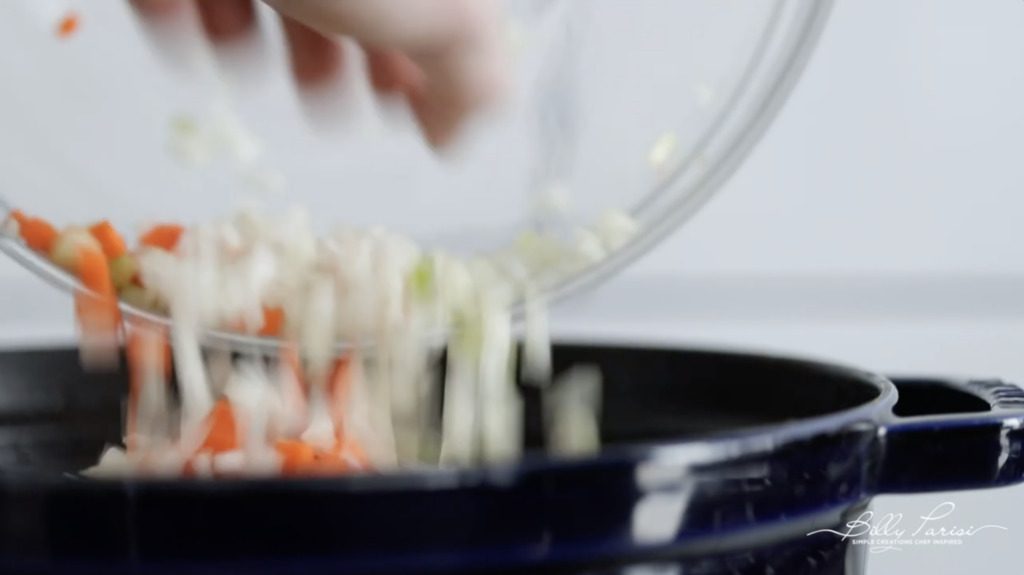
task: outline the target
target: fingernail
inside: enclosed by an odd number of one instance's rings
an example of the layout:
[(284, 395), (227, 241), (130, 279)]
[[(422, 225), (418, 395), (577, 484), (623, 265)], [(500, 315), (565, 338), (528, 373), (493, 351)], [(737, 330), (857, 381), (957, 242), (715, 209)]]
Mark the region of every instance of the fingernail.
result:
[(410, 95), (423, 89), (424, 77), (422, 70), (404, 54), (395, 51), (373, 50), (366, 50), (367, 60), (367, 65), (372, 86), (380, 94), (405, 94)]
[(287, 39), (293, 76), (301, 87), (315, 87), (336, 76), (343, 64), (343, 53), (340, 46), (336, 42), (305, 26), (290, 19), (283, 19), (282, 23)]
[(197, 4), (203, 26), (210, 38), (216, 41), (225, 41), (239, 37), (248, 32), (253, 26), (255, 22), (255, 8), (251, 0), (202, 0)]
[(435, 102), (429, 94), (411, 94), (408, 99), (426, 140), (434, 148), (443, 148), (451, 142), (457, 133), (461, 119), (461, 114), (444, 103)]
[(131, 0), (131, 4), (140, 12), (148, 16), (164, 16), (174, 14), (181, 10), (185, 4), (185, 0)]

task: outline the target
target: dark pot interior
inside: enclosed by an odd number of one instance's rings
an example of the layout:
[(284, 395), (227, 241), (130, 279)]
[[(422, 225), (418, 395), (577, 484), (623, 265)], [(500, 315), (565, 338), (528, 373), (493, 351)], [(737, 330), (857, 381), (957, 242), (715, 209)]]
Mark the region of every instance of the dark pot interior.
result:
[[(866, 403), (880, 395), (877, 385), (856, 372), (793, 360), (704, 351), (573, 345), (558, 345), (554, 355), (556, 372), (577, 364), (599, 365), (604, 375), (602, 424), (602, 439), (605, 444), (693, 439), (833, 413)], [(99, 374), (82, 372), (75, 349), (7, 351), (0, 354), (0, 473), (22, 473), (27, 470), (71, 472), (92, 464), (104, 445), (120, 441), (121, 400), (127, 384), (123, 373)], [(918, 384), (902, 387), (895, 411), (899, 416), (984, 411), (988, 406), (981, 398), (938, 384), (932, 386)], [(527, 402), (527, 444), (536, 448), (541, 442), (539, 395), (530, 386), (522, 386)]]
[[(828, 414), (861, 405), (879, 396), (878, 386), (854, 372), (788, 360), (711, 352), (562, 345), (555, 350), (555, 372), (580, 363), (598, 365), (604, 374), (602, 426), (602, 440), (607, 445), (697, 438)], [(105, 444), (119, 442), (122, 397), (127, 385), (124, 374), (99, 374), (82, 372), (74, 349), (0, 352), (0, 473), (21, 473), (27, 470), (69, 472), (92, 464)], [(536, 448), (541, 442), (539, 394), (529, 386), (522, 386), (527, 402), (527, 444)]]

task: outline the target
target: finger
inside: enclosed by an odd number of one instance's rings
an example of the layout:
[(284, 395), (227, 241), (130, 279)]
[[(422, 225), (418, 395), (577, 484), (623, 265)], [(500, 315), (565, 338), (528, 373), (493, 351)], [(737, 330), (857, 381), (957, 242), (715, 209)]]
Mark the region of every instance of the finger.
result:
[(414, 59), (424, 72), (426, 79), (423, 90), (410, 96), (410, 102), (427, 139), (434, 147), (442, 147), (453, 139), (467, 116), (475, 110), (492, 102), (503, 89), (501, 78), (503, 74), (501, 61), (492, 54), (488, 54), (489, 47), (473, 43), (460, 45), (439, 54), (426, 54)]
[(198, 0), (197, 6), (203, 27), (210, 39), (216, 41), (225, 41), (240, 37), (249, 31), (255, 25), (256, 13), (252, 0)]
[(496, 6), (492, 0), (301, 0), (266, 0), (276, 9), (326, 34), (345, 34), (369, 48), (397, 50), (409, 56), (425, 76), (423, 88), (409, 96), (428, 140), (435, 146), (443, 145), (452, 138), (466, 115), (497, 93), (503, 64), (498, 43)]
[(132, 6), (140, 13), (148, 17), (158, 17), (178, 13), (185, 5), (187, 0), (131, 0)]
[(282, 24), (287, 41), (293, 75), (300, 86), (311, 86), (322, 82), (334, 76), (342, 66), (342, 54), (341, 47), (334, 41), (311, 28), (293, 19), (286, 17), (282, 17)]
[(409, 95), (422, 93), (425, 78), (422, 70), (410, 58), (395, 50), (366, 49), (367, 65), (371, 83), (376, 91), (383, 93), (397, 93)]
[(445, 43), (471, 25), (482, 14), (477, 4), (484, 4), (483, 0), (342, 0), (266, 0), (270, 5), (282, 13), (315, 28), (326, 35), (349, 35), (365, 45), (395, 48), (405, 51), (428, 50)]

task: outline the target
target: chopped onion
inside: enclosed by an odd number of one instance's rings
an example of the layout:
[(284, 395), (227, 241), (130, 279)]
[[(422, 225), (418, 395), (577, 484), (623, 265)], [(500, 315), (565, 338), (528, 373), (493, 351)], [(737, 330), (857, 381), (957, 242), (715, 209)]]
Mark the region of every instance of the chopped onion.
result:
[[(582, 455), (598, 449), (599, 371), (576, 367), (552, 385), (551, 343), (540, 282), (606, 256), (637, 231), (635, 223), (625, 214), (609, 212), (592, 228), (579, 228), (571, 242), (540, 233), (526, 233), (513, 248), (487, 256), (460, 258), (441, 252), (426, 252), (407, 238), (378, 229), (340, 229), (323, 238), (314, 235), (308, 213), (298, 208), (271, 214), (251, 206), (227, 218), (188, 229), (174, 253), (150, 247), (135, 254), (143, 287), (126, 285), (121, 295), (149, 309), (168, 309), (174, 321), (170, 333), (179, 394), (171, 396), (153, 353), (138, 397), (140, 418), (132, 453), (110, 452), (98, 466), (98, 473), (176, 475), (188, 468), (198, 477), (233, 475), (275, 475), (283, 464), (274, 447), (278, 440), (301, 440), (320, 450), (336, 449), (341, 437), (361, 445), (374, 470), (430, 464), (458, 466), (511, 461), (522, 452), (522, 401), (514, 381), (515, 348), (510, 306), (520, 296), (526, 304), (522, 377), (545, 388), (546, 422), (551, 452), (561, 455)], [(242, 353), (238, 362), (228, 352), (209, 352), (205, 361), (199, 342), (199, 330), (233, 328), (253, 333), (262, 328), (268, 307), (283, 310), (283, 331), (302, 360), (297, 367), (280, 357), (268, 371), (260, 357)], [(217, 397), (228, 399), (238, 435), (238, 449), (214, 454), (198, 452), (212, 429), (209, 417)], [(337, 368), (337, 340), (372, 344)], [(447, 342), (447, 367), (443, 390), (432, 368)], [(347, 369), (344, 398), (336, 397), (334, 369)], [(74, 244), (81, 235), (72, 229), (64, 242)]]

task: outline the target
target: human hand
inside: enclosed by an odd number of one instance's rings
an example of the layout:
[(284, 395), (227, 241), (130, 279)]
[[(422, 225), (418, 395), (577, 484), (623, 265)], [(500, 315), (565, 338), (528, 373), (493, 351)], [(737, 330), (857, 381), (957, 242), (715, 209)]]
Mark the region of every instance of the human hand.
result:
[[(313, 86), (336, 75), (344, 64), (337, 38), (349, 37), (361, 45), (366, 54), (371, 83), (378, 92), (398, 94), (407, 99), (428, 141), (435, 146), (442, 146), (451, 141), (468, 115), (497, 96), (502, 86), (502, 63), (497, 31), (497, 18), (493, 0), (264, 0), (280, 14), (288, 45), (293, 75), (300, 86)], [(227, 42), (250, 32), (256, 24), (255, 0), (131, 0), (144, 17), (157, 18), (195, 2), (206, 34), (215, 42)]]

